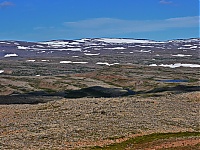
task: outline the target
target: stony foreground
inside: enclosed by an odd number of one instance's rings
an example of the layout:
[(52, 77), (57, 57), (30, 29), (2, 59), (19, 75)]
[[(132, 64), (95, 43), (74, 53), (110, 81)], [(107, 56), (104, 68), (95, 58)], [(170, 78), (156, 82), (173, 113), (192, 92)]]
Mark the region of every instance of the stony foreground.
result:
[(200, 116), (199, 112), (200, 104), (200, 93), (196, 92), (188, 93), (168, 96), (143, 98), (138, 96), (118, 98), (92, 98), (70, 99), (62, 99), (58, 101), (52, 101), (47, 103), (34, 105), (0, 105), (0, 149), (72, 149), (77, 147), (81, 147), (108, 144), (112, 143), (112, 139), (124, 137), (131, 137), (135, 135), (140, 135), (158, 132), (161, 133), (165, 132), (194, 131), (199, 131), (199, 124)]

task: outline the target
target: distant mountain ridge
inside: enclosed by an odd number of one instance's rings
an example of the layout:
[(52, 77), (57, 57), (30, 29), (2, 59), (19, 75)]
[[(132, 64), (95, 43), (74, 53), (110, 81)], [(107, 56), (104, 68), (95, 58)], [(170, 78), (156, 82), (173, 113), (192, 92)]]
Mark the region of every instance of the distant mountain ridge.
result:
[[(108, 43), (110, 39), (110, 41), (113, 40), (122, 40), (126, 41), (125, 40), (130, 41), (132, 40), (133, 41), (129, 43), (134, 43), (135, 40), (135, 42), (139, 41), (137, 42), (142, 41), (157, 42), (167, 43), (165, 42), (176, 42), (174, 41), (184, 42), (189, 41), (187, 42), (194, 41), (200, 41), (200, 38), (196, 38), (180, 39), (175, 39), (163, 41), (160, 41), (148, 39), (143, 39), (127, 38), (84, 38), (80, 39), (55, 39), (44, 41), (37, 41), (35, 42), (31, 41), (15, 40), (0, 40), (0, 44), (2, 44), (4, 42), (19, 42), (34, 43), (41, 43), (45, 42), (58, 41), (81, 41), (79, 42), (83, 41), (81, 42), (86, 41), (102, 41), (106, 42), (106, 39)], [(114, 43), (116, 43), (115, 41)], [(124, 42), (126, 43), (128, 42)]]
[(161, 41), (156, 41), (144, 39), (140, 39), (118, 38), (83, 38), (85, 39), (71, 40), (55, 40), (39, 42), (15, 41), (0, 41), (0, 58), (17, 57), (22, 57), (20, 58), (28, 57), (59, 56), (63, 56), (64, 53), (68, 55), (79, 56), (85, 55), (90, 56), (100, 55), (104, 54), (108, 55), (139, 52), (144, 53), (151, 53), (156, 51), (165, 50), (167, 49), (168, 51), (173, 50), (173, 51), (177, 50), (181, 50), (185, 53), (187, 51), (194, 51), (199, 50), (200, 46), (200, 38), (182, 39), (166, 41), (165, 42)]

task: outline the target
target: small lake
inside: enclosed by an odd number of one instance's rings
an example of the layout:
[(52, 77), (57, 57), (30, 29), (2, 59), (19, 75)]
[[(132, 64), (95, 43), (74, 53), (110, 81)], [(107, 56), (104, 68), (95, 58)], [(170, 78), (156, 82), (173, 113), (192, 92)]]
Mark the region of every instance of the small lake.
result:
[(156, 80), (159, 82), (163, 82), (174, 83), (185, 82), (189, 82), (189, 80), (185, 80), (181, 79), (183, 80), (179, 79), (172, 79), (168, 80)]

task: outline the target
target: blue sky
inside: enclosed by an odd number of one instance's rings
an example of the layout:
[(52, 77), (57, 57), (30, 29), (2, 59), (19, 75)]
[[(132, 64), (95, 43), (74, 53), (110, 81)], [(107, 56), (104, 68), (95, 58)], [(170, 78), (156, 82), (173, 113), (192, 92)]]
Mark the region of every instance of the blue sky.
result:
[(110, 37), (115, 38), (134, 38), (141, 39), (164, 40), (188, 38), (199, 37), (199, 0), (6, 0), (0, 0), (0, 40), (16, 40), (39, 41), (58, 39), (70, 39)]

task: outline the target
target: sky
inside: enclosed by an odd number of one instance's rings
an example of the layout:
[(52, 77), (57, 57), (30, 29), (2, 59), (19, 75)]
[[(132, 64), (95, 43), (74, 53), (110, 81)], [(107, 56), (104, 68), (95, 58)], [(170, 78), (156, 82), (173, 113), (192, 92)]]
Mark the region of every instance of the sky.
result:
[(199, 0), (6, 0), (0, 0), (0, 40), (14, 40), (37, 41), (42, 41), (64, 39), (98, 38), (106, 37), (109, 38), (124, 38), (147, 39), (162, 41), (177, 39), (195, 38), (199, 37)]

